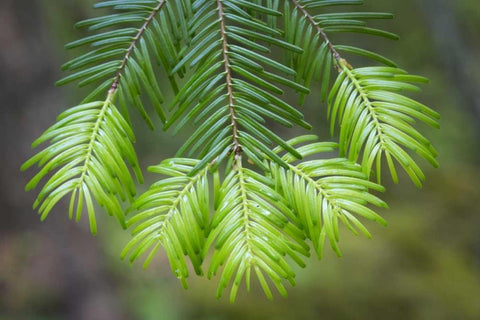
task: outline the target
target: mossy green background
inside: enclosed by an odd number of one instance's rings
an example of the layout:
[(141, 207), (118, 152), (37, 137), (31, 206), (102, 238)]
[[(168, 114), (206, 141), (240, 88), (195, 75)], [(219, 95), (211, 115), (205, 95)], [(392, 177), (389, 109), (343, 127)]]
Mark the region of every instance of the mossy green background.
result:
[[(423, 163), (428, 181), (420, 191), (403, 175), (398, 186), (385, 179), (387, 191), (383, 196), (392, 209), (380, 212), (390, 222), (387, 228), (368, 223), (373, 240), (352, 236), (344, 228), (340, 244), (344, 257), (338, 258), (329, 250), (323, 260), (309, 259), (307, 269), (298, 270), (296, 287), (290, 289), (288, 298), (277, 296), (273, 302), (267, 301), (257, 286), (248, 296), (243, 289), (234, 306), (226, 298), (215, 300), (216, 282), (194, 277), (190, 281), (191, 288), (185, 292), (171, 272), (164, 256), (158, 256), (147, 271), (119, 260), (119, 252), (129, 237), (112, 219), (100, 218), (98, 235), (94, 237), (89, 234), (86, 220), (78, 224), (68, 221), (64, 203), (56, 208), (42, 224), (31, 207), (35, 192), (25, 193), (22, 188), (33, 172), (19, 173), (20, 164), (33, 153), (28, 145), (52, 123), (59, 112), (81, 100), (81, 93), (73, 87), (55, 88), (53, 82), (61, 76), (59, 65), (75, 53), (64, 51), (63, 44), (83, 34), (72, 27), (75, 21), (92, 16), (91, 0), (35, 0), (29, 1), (1, 0), (0, 5), (0, 134), (2, 141), (0, 176), (0, 319), (86, 319), (90, 320), (153, 319), (194, 319), (209, 320), (232, 319), (436, 319), (480, 319), (480, 150), (478, 143), (480, 136), (480, 3), (476, 0), (365, 0), (365, 7), (353, 9), (394, 12), (395, 20), (374, 23), (401, 35), (401, 41), (377, 40), (359, 36), (342, 37), (342, 43), (359, 43), (392, 58), (410, 72), (430, 77), (431, 81), (416, 97), (442, 114), (441, 131), (420, 126), (439, 151), (440, 168), (434, 169)], [(152, 133), (138, 120), (136, 134), (141, 164), (145, 167), (173, 155), (185, 136), (172, 137), (159, 129)], [(314, 89), (303, 110), (323, 140), (329, 139), (325, 105), (318, 103), (318, 94)], [(157, 177), (148, 174), (142, 190)], [(299, 130), (281, 132), (284, 137), (304, 132)], [(353, 60), (356, 66), (364, 65), (365, 61)]]

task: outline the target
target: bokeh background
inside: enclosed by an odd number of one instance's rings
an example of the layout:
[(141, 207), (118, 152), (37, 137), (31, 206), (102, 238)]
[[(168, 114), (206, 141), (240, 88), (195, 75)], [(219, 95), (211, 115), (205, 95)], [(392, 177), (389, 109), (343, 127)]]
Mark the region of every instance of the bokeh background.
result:
[[(74, 22), (96, 14), (91, 8), (93, 0), (0, 0), (0, 214), (0, 319), (86, 319), (90, 320), (155, 319), (196, 319), (209, 320), (232, 319), (480, 319), (480, 147), (480, 3), (476, 0), (367, 0), (364, 7), (354, 9), (394, 12), (397, 19), (380, 23), (402, 36), (398, 43), (355, 36), (344, 42), (364, 42), (365, 46), (389, 56), (410, 72), (427, 76), (432, 80), (421, 95), (420, 100), (442, 113), (441, 131), (422, 128), (438, 148), (441, 168), (433, 169), (424, 164), (427, 177), (423, 190), (419, 191), (403, 176), (398, 186), (385, 180), (388, 190), (384, 196), (392, 209), (382, 212), (389, 222), (387, 229), (371, 223), (372, 240), (352, 236), (344, 230), (341, 242), (344, 257), (339, 259), (329, 251), (321, 262), (311, 258), (306, 269), (298, 271), (297, 287), (290, 289), (287, 299), (278, 297), (272, 302), (266, 300), (260, 291), (240, 295), (236, 304), (232, 305), (226, 299), (214, 300), (216, 282), (192, 277), (190, 290), (183, 290), (169, 269), (165, 257), (159, 256), (147, 271), (119, 260), (119, 252), (130, 236), (117, 227), (113, 219), (101, 218), (97, 237), (90, 236), (85, 220), (78, 224), (68, 221), (64, 204), (58, 206), (42, 224), (31, 207), (35, 194), (23, 192), (24, 185), (34, 172), (20, 173), (20, 163), (33, 154), (29, 144), (53, 122), (57, 114), (66, 107), (79, 103), (82, 92), (72, 87), (55, 88), (53, 82), (61, 76), (59, 65), (74, 54), (63, 50), (63, 44), (79, 37), (82, 33), (72, 27)], [(151, 133), (140, 122), (137, 128), (139, 156), (144, 168), (172, 155), (182, 140), (160, 130)], [(318, 95), (314, 93), (307, 101), (305, 112), (322, 139), (328, 139), (324, 106), (318, 106)], [(146, 186), (157, 177), (148, 175)], [(284, 136), (301, 133), (289, 130)]]

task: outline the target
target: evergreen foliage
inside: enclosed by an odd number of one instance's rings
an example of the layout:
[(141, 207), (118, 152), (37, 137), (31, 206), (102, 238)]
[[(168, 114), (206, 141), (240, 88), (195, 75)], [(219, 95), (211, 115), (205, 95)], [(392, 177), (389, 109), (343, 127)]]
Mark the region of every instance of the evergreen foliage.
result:
[[(122, 227), (133, 227), (133, 236), (121, 254), (133, 262), (143, 256), (145, 268), (161, 247), (165, 250), (173, 272), (186, 288), (190, 263), (196, 274), (202, 275), (204, 264), (208, 262), (208, 278), (220, 273), (217, 297), (228, 287), (233, 302), (242, 281), (249, 290), (252, 270), (268, 298), (272, 298), (271, 285), (285, 296), (284, 281), (295, 284), (295, 264), (303, 267), (312, 247), (320, 259), (326, 240), (338, 255), (340, 223), (355, 234), (370, 235), (361, 218), (387, 224), (373, 208), (388, 207), (375, 193), (384, 189), (380, 184), (384, 162), (395, 183), (398, 179), (395, 164), (400, 165), (419, 188), (425, 178), (412, 152), (437, 167), (435, 148), (413, 125), (417, 120), (438, 128), (438, 113), (406, 96), (406, 92), (419, 90), (415, 83), (427, 82), (425, 78), (408, 74), (386, 57), (362, 48), (331, 42), (337, 33), (360, 33), (397, 40), (396, 34), (367, 26), (368, 20), (393, 18), (388, 13), (325, 11), (326, 7), (362, 4), (360, 0), (194, 0), (113, 0), (96, 3), (95, 8), (108, 8), (109, 14), (80, 22), (76, 25), (94, 31), (93, 35), (67, 44), (67, 48), (88, 47), (88, 51), (66, 63), (62, 68), (72, 73), (59, 81), (59, 85), (77, 81), (80, 87), (95, 84), (94, 88), (80, 105), (66, 110), (33, 145), (50, 144), (24, 164), (22, 170), (38, 164), (39, 172), (26, 186), (29, 191), (46, 179), (34, 205), (44, 220), (62, 197), (70, 196), (69, 216), (79, 220), (83, 211), (87, 211), (92, 233), (97, 231), (95, 203), (116, 217)], [(166, 130), (180, 131), (190, 122), (196, 129), (174, 156), (149, 170), (167, 176), (155, 183), (142, 195), (136, 196), (134, 178), (141, 184), (142, 175), (132, 143), (135, 139), (129, 117), (130, 108), (136, 109), (152, 129), (154, 124), (145, 106), (152, 106)], [(305, 135), (286, 141), (268, 125), (272, 120), (286, 127), (311, 128), (298, 108), (281, 98), (285, 90), (296, 91), (301, 105), (311, 90), (319, 90), (327, 106), (332, 136), (338, 123), (339, 142), (318, 142), (317, 136)], [(352, 67), (341, 54), (354, 54), (385, 66)], [(323, 154), (339, 148), (339, 158), (326, 158)], [(162, 88), (162, 75), (169, 79), (170, 88)], [(284, 52), (285, 61), (277, 61), (274, 52)], [(173, 92), (174, 99), (166, 101), (164, 90)]]

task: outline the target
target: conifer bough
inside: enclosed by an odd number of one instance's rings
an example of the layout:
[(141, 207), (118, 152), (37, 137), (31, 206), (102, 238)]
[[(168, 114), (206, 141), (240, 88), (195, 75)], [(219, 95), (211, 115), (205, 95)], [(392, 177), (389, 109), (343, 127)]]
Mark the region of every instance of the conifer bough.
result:
[[(173, 272), (186, 288), (191, 265), (194, 273), (210, 277), (219, 274), (218, 297), (229, 287), (232, 302), (242, 282), (249, 291), (252, 272), (267, 296), (272, 299), (272, 287), (285, 296), (285, 283), (295, 284), (294, 265), (304, 266), (311, 249), (320, 259), (326, 241), (339, 256), (339, 229), (342, 224), (355, 234), (371, 235), (361, 221), (367, 219), (386, 225), (385, 220), (374, 210), (388, 207), (375, 193), (385, 189), (380, 185), (382, 168), (386, 166), (394, 182), (398, 180), (397, 169), (402, 168), (419, 188), (425, 177), (417, 162), (418, 156), (437, 167), (435, 148), (413, 125), (419, 120), (437, 129), (439, 114), (406, 95), (409, 91), (419, 91), (417, 84), (428, 81), (398, 68), (396, 63), (378, 53), (333, 41), (338, 33), (357, 33), (397, 40), (396, 34), (367, 26), (370, 20), (393, 18), (389, 13), (342, 11), (342, 5), (360, 5), (359, 0), (195, 0), (113, 0), (96, 3), (95, 7), (108, 9), (109, 14), (81, 21), (76, 26), (92, 31), (92, 35), (67, 44), (68, 49), (82, 47), (87, 52), (61, 66), (70, 73), (57, 84), (77, 82), (80, 87), (90, 85), (95, 88), (79, 105), (68, 109), (33, 143), (33, 147), (49, 143), (22, 166), (22, 171), (36, 164), (39, 170), (26, 187), (28, 191), (44, 181), (34, 205), (43, 221), (61, 199), (69, 198), (69, 217), (78, 220), (87, 213), (92, 234), (97, 233), (96, 206), (116, 218), (123, 228), (131, 227), (133, 236), (121, 254), (132, 262), (142, 258), (146, 268), (161, 247), (166, 252)], [(163, 124), (163, 129), (178, 133), (189, 123), (196, 128), (174, 157), (148, 169), (166, 177), (153, 184), (145, 194), (136, 195), (136, 184), (143, 180), (133, 143), (135, 139), (129, 116), (132, 108), (137, 110), (150, 128), (154, 125), (144, 105), (151, 106)], [(268, 125), (272, 120), (284, 126), (311, 129), (300, 109), (281, 98), (285, 91), (297, 92), (300, 106), (311, 91), (319, 91), (327, 107), (319, 105), (319, 112), (327, 112), (332, 134), (339, 133), (338, 142), (319, 142), (315, 135), (304, 135), (286, 141)], [(370, 65), (353, 68), (346, 56), (358, 55)], [(339, 149), (339, 158), (325, 158), (322, 153)], [(285, 58), (278, 60), (273, 53), (283, 52)], [(173, 99), (165, 99), (164, 92), (173, 92)]]

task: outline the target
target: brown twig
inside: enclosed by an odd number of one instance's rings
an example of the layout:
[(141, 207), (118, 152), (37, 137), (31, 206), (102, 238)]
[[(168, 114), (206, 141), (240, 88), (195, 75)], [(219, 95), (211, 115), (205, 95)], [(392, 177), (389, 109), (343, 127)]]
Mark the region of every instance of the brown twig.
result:
[(336, 61), (338, 68), (339, 72), (341, 72), (341, 65), (345, 65), (350, 69), (352, 69), (351, 65), (346, 61), (348, 60), (343, 59), (339, 53), (331, 42), (327, 35), (322, 28), (318, 26), (313, 17), (297, 0), (291, 0), (297, 10), (299, 10), (312, 25), (324, 40)]
[(109, 95), (113, 95), (113, 93), (117, 90), (123, 71), (124, 71), (128, 61), (133, 52), (138, 41), (142, 36), (151, 22), (152, 22), (155, 16), (162, 8), (165, 4), (167, 0), (162, 0), (153, 10), (135, 36), (132, 42), (127, 50), (125, 55), (119, 68), (116, 74), (112, 84), (109, 90)]
[(236, 115), (235, 113), (232, 80), (231, 71), (229, 58), (228, 53), (228, 42), (225, 25), (224, 9), (221, 0), (217, 0), (217, 6), (220, 24), (220, 31), (222, 43), (223, 60), (225, 69), (225, 73), (227, 88), (228, 101), (233, 133), (233, 139), (234, 143), (233, 147), (233, 151), (238, 157), (242, 151), (240, 143), (238, 139), (238, 124), (236, 120)]

